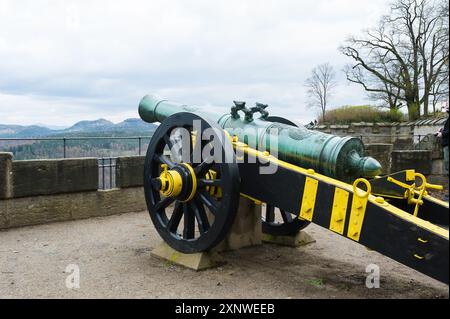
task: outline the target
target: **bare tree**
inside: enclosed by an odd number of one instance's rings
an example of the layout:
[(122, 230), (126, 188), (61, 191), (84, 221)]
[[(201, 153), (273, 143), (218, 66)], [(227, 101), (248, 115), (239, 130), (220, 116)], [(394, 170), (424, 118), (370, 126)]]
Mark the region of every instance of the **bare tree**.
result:
[(328, 104), (330, 98), (337, 83), (335, 80), (335, 73), (332, 66), (328, 63), (324, 63), (315, 67), (312, 71), (311, 75), (305, 82), (305, 86), (308, 88), (307, 93), (310, 100), (309, 106), (316, 107), (320, 107), (322, 115), (322, 120), (325, 120), (325, 114)]
[(446, 0), (395, 0), (391, 6), (390, 14), (381, 18), (379, 25), (375, 28), (364, 31), (364, 35), (360, 37), (351, 36), (340, 49), (342, 53), (354, 60), (354, 64), (348, 65), (345, 69), (346, 74), (349, 81), (362, 85), (369, 94), (383, 98), (388, 101), (390, 107), (396, 107), (400, 100), (406, 103), (410, 120), (418, 119), (421, 114), (421, 106), (423, 106), (423, 114), (427, 116), (430, 100), (439, 99), (445, 90), (445, 86), (438, 83), (448, 83), (448, 60), (449, 54), (448, 45), (449, 41), (448, 30), (448, 5)]

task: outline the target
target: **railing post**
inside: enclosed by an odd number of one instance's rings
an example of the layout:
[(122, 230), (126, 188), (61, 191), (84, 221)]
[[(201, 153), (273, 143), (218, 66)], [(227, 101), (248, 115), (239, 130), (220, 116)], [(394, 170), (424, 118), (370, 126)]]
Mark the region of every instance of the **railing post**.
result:
[(112, 186), (112, 159), (110, 156), (109, 161), (109, 180), (110, 184), (109, 185), (109, 189), (110, 189), (114, 188)]
[(141, 154), (141, 137), (138, 137), (139, 143), (139, 157)]
[(66, 158), (66, 138), (63, 138), (63, 158)]
[(102, 158), (102, 189), (105, 190), (105, 158)]

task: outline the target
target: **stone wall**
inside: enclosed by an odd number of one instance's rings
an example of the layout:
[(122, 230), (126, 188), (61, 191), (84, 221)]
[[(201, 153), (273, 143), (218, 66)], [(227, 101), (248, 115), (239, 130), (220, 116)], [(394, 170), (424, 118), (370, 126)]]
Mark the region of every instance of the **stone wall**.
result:
[(144, 166), (145, 156), (132, 156), (130, 157), (121, 157), (117, 159), (116, 165), (116, 184), (119, 188), (143, 186), (143, 170)]
[(141, 211), (146, 210), (143, 188), (139, 187), (134, 188), (118, 189), (103, 191), (68, 193), (62, 194), (16, 198), (4, 200), (0, 200), (0, 229), (33, 225), (55, 222), (105, 216), (124, 213)]
[(18, 161), (13, 161), (12, 168), (12, 197), (16, 198), (21, 197), (57, 194), (90, 191), (96, 191), (98, 188), (98, 163), (96, 158), (85, 158), (81, 159), (36, 160)]
[[(409, 168), (413, 169), (416, 168), (419, 172), (427, 174), (432, 179), (440, 182), (448, 180), (446, 171), (444, 169), (441, 142), (434, 134), (445, 124), (446, 118), (444, 118), (421, 120), (413, 122), (399, 123), (353, 123), (346, 125), (320, 125), (310, 128), (314, 130), (318, 130), (330, 134), (341, 136), (351, 136), (361, 138), (365, 145), (366, 149), (366, 154), (375, 158), (383, 165), (383, 174)], [(391, 152), (402, 150), (392, 155)]]
[(413, 122), (391, 123), (366, 123), (368, 122), (353, 123), (345, 125), (332, 125), (334, 124), (319, 125), (312, 128), (312, 129), (339, 136), (352, 136), (361, 138), (365, 144), (373, 144), (377, 143), (386, 144), (393, 144), (394, 149), (413, 149), (412, 144), (417, 144), (422, 136), (436, 133), (444, 125), (446, 118), (439, 118), (437, 119), (421, 120)]
[(392, 166), (391, 168), (392, 172), (395, 172), (407, 169), (413, 169), (425, 175), (430, 175), (432, 166), (431, 151), (425, 150), (410, 150), (406, 151), (398, 150), (393, 150), (392, 153)]
[(351, 136), (361, 138), (365, 144), (393, 144), (395, 148), (399, 148), (403, 149), (413, 144), (414, 134), (414, 126), (408, 123), (368, 123), (362, 122), (360, 123), (353, 123), (346, 125), (319, 125), (313, 128), (314, 130), (318, 130), (329, 134), (341, 136)]
[(142, 187), (142, 171), (143, 165), (139, 163), (140, 158), (118, 158), (120, 166), (117, 183), (121, 188), (105, 191), (98, 191), (98, 161), (94, 158), (21, 161), (14, 161), (11, 153), (0, 153), (0, 229), (84, 218), (94, 217), (145, 210), (146, 206)]
[(391, 172), (391, 155), (393, 148), (393, 144), (377, 143), (373, 143), (375, 144), (365, 144), (365, 152), (367, 156), (371, 156), (379, 161), (382, 167), (382, 173), (383, 175), (388, 174)]

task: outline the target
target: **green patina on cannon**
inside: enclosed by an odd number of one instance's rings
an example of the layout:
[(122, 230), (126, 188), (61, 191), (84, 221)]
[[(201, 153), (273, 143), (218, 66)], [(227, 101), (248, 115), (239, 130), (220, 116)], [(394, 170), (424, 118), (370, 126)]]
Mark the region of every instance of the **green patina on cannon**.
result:
[[(381, 166), (378, 161), (370, 157), (364, 157), (364, 146), (360, 139), (352, 137), (342, 137), (309, 130), (303, 127), (294, 127), (288, 124), (271, 121), (266, 110), (267, 105), (259, 104), (251, 109), (246, 108), (244, 102), (236, 102), (229, 114), (219, 115), (203, 111), (197, 108), (166, 101), (149, 95), (143, 98), (139, 106), (139, 113), (142, 119), (147, 122), (161, 122), (171, 115), (180, 112), (190, 112), (209, 119), (217, 123), (230, 134), (236, 136), (242, 141), (258, 149), (266, 150), (270, 148), (271, 133), (276, 131), (278, 143), (278, 158), (293, 164), (312, 169), (327, 176), (350, 182), (359, 177), (366, 177), (371, 178), (380, 174)], [(262, 114), (260, 118), (254, 118), (253, 114), (258, 112)], [(244, 119), (238, 114), (239, 110), (245, 114)]]
[[(313, 223), (360, 244), (445, 283), (449, 283), (449, 204), (431, 196), (426, 190), (443, 188), (426, 182), (426, 176), (409, 169), (380, 177), (381, 166), (374, 158), (364, 156), (364, 146), (358, 138), (340, 137), (309, 130), (283, 118), (269, 115), (266, 104), (258, 104), (248, 109), (243, 102), (235, 102), (229, 113), (220, 115), (189, 106), (170, 102), (149, 95), (140, 100), (139, 113), (144, 122), (161, 122), (150, 141), (144, 165), (144, 190), (149, 213), (156, 230), (168, 245), (182, 253), (192, 253), (210, 250), (225, 238), (232, 225), (237, 213), (240, 196), (244, 196), (258, 203), (264, 203), (266, 208), (262, 215), (262, 232), (271, 235), (290, 235)], [(268, 164), (277, 166), (270, 174), (260, 173)], [(200, 159), (195, 157), (199, 150), (209, 150), (201, 153)], [(271, 151), (276, 138), (276, 152)], [(223, 160), (223, 154), (229, 154), (228, 160)], [(255, 113), (261, 114), (257, 119)]]

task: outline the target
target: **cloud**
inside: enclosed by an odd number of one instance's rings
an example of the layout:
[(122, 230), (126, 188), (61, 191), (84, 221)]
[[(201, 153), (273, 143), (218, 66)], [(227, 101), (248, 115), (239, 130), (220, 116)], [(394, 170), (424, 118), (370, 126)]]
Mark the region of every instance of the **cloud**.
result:
[[(157, 93), (166, 98), (188, 103), (218, 106), (217, 110), (225, 110), (234, 98), (273, 104), (272, 112), (310, 121), (312, 114), (306, 107), (304, 81), (314, 65), (328, 61), (340, 72), (346, 60), (336, 49), (347, 35), (374, 24), (386, 7), (386, 1), (326, 0), (309, 1), (287, 0), (246, 0), (211, 1), (205, 0), (95, 1), (26, 1), (0, 0), (0, 122), (62, 124), (95, 117), (120, 120), (126, 116), (136, 116), (137, 105), (141, 97), (148, 93)], [(334, 105), (362, 103), (365, 95), (357, 86), (348, 87), (340, 74), (340, 87), (333, 100)]]

